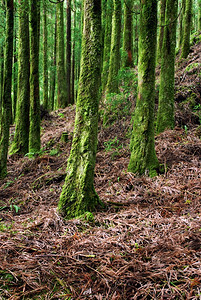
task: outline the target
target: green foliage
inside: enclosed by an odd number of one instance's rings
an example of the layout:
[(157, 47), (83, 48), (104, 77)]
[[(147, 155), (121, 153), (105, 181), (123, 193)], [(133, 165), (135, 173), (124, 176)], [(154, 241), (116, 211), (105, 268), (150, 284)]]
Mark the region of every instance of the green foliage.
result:
[(114, 139), (104, 142), (105, 147), (105, 151), (108, 152), (109, 152), (114, 149), (122, 149), (122, 145), (119, 144), (120, 141), (116, 138), (118, 137), (115, 137)]
[(59, 154), (60, 152), (60, 150), (58, 149), (52, 149), (49, 154), (51, 156), (55, 156)]

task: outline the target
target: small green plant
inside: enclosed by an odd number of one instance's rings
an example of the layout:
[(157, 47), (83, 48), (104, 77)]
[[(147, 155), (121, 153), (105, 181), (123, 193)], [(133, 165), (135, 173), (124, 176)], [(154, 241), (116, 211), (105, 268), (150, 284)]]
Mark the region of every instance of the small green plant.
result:
[(58, 113), (58, 115), (60, 118), (64, 118), (66, 116), (62, 113)]
[(60, 149), (52, 149), (49, 154), (51, 155), (49, 156), (54, 156), (58, 155), (60, 151), (58, 150)]
[(108, 152), (113, 151), (111, 150), (115, 149), (117, 150), (122, 149), (123, 146), (119, 144), (120, 142), (117, 138), (116, 136), (114, 139), (104, 142), (105, 147), (105, 151)]

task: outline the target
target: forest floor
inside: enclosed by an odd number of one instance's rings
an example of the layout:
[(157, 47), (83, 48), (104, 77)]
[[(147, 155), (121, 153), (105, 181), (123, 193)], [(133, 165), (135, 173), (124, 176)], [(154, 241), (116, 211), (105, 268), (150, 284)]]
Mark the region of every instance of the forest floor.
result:
[[(74, 106), (45, 115), (42, 124), (42, 141), (43, 151), (36, 158), (20, 157), (8, 157), (8, 177), (0, 182), (0, 299), (100, 299), (201, 299), (201, 131), (200, 127), (201, 91), (200, 77), (201, 71), (201, 43), (193, 47), (188, 59), (181, 63), (177, 62), (175, 102), (176, 116), (176, 128), (156, 136), (156, 150), (159, 161), (164, 167), (165, 173), (154, 178), (146, 176), (137, 176), (127, 172), (129, 157), (129, 138), (132, 127), (131, 116), (118, 116), (118, 107), (113, 121), (104, 126), (100, 121), (97, 160), (95, 172), (95, 188), (100, 197), (108, 206), (105, 210), (94, 213), (94, 218), (87, 217), (66, 221), (58, 214), (57, 205), (64, 181), (66, 165), (71, 145), (75, 111)], [(68, 142), (62, 142), (61, 138), (63, 132), (67, 132)], [(129, 101), (133, 102), (132, 108), (136, 99), (130, 97)], [(11, 130), (11, 136), (14, 131), (14, 126)]]

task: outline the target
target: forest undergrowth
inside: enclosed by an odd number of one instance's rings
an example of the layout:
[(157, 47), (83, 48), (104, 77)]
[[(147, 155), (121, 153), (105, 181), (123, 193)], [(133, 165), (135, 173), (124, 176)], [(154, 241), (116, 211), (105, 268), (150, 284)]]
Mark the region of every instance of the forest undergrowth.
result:
[[(176, 126), (174, 130), (168, 130), (156, 137), (156, 150), (158, 158), (165, 170), (163, 174), (153, 178), (146, 176), (137, 176), (127, 172), (130, 153), (129, 148), (129, 141), (131, 129), (131, 113), (135, 100), (130, 94), (128, 101), (132, 103), (127, 116), (115, 117), (104, 124), (100, 121), (97, 159), (95, 173), (95, 187), (99, 196), (107, 205), (106, 210), (92, 214), (87, 213), (78, 219), (66, 221), (57, 213), (58, 200), (64, 181), (67, 158), (69, 154), (72, 137), (75, 107), (71, 106), (45, 115), (42, 124), (42, 151), (34, 158), (11, 156), (8, 161), (8, 177), (0, 182), (0, 299), (113, 299), (201, 299), (201, 135), (201, 87), (200, 78), (201, 70), (200, 43), (192, 48), (188, 60), (177, 61), (175, 103)], [(12, 126), (11, 136), (14, 130)]]

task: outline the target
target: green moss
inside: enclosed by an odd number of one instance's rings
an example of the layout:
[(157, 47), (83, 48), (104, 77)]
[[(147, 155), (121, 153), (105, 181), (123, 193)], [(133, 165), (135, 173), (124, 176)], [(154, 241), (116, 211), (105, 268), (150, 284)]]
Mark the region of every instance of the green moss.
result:
[(174, 85), (175, 63), (175, 57), (176, 35), (176, 21), (178, 2), (174, 0), (167, 0), (166, 5), (166, 10), (165, 21), (167, 25), (164, 30), (164, 34), (162, 50), (161, 55), (161, 71), (160, 78), (159, 101), (159, 105), (158, 109), (156, 129), (158, 133), (163, 131), (168, 128), (173, 130), (174, 126)]
[(184, 17), (183, 34), (181, 49), (181, 58), (187, 58), (188, 55), (190, 50), (190, 32), (191, 28), (192, 10), (192, 0), (186, 0), (185, 12)]
[(84, 0), (84, 23), (82, 45), (82, 49), (81, 70), (77, 102), (74, 134), (71, 151), (68, 161), (67, 168), (67, 174), (58, 205), (59, 212), (69, 219), (80, 216), (87, 211), (90, 212), (94, 211), (96, 208), (102, 204), (95, 190), (93, 182), (94, 180), (94, 173), (97, 145), (98, 115), (100, 77), (101, 55), (101, 1), (89, 0)]
[(159, 165), (158, 162), (155, 151), (154, 142), (154, 111), (155, 89), (155, 64), (156, 42), (157, 9), (157, 2), (155, 1), (149, 0), (142, 3), (140, 19), (139, 53), (138, 78), (138, 93), (136, 107), (134, 115), (134, 122), (132, 135), (130, 144), (131, 154), (128, 171), (140, 174), (155, 175)]
[(196, 73), (200, 73), (200, 69), (201, 65), (200, 63), (192, 63), (190, 64), (186, 67), (185, 72), (189, 75), (195, 74)]

